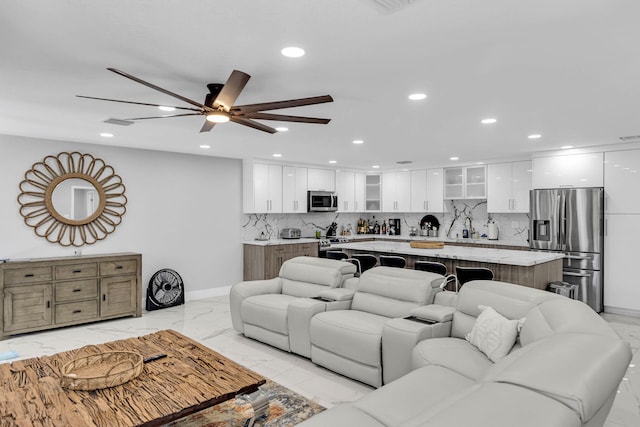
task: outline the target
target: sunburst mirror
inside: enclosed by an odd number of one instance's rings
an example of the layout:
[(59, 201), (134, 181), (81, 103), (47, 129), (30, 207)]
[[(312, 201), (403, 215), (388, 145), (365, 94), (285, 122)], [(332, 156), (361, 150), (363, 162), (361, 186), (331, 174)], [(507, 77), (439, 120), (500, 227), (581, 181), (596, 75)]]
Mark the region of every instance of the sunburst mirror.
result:
[(77, 152), (63, 152), (55, 156), (47, 156), (25, 173), (25, 179), (20, 183), (18, 201), (25, 224), (33, 228), (37, 235), (62, 246), (79, 246), (91, 244), (103, 239), (114, 231), (121, 222), (126, 209), (125, 187), (120, 176), (116, 174), (114, 168), (98, 158)]

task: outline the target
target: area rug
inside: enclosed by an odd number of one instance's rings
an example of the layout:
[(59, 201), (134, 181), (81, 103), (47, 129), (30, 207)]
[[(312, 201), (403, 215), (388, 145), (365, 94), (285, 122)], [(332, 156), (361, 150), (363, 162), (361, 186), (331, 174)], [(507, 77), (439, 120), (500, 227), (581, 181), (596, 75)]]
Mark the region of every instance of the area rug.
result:
[(256, 417), (250, 404), (239, 398), (221, 404), (167, 424), (166, 427), (280, 427), (293, 426), (324, 410), (325, 408), (277, 383), (268, 380), (260, 389), (269, 396), (269, 411), (268, 416)]

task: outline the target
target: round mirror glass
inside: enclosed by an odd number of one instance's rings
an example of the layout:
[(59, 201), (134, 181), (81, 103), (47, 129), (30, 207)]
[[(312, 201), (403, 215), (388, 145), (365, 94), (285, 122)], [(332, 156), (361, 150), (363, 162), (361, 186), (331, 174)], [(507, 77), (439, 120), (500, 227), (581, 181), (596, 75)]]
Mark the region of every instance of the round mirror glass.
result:
[(52, 203), (54, 208), (59, 215), (67, 219), (76, 220), (83, 220), (94, 214), (100, 204), (100, 197), (98, 191), (89, 181), (78, 178), (68, 178), (58, 184), (52, 194)]

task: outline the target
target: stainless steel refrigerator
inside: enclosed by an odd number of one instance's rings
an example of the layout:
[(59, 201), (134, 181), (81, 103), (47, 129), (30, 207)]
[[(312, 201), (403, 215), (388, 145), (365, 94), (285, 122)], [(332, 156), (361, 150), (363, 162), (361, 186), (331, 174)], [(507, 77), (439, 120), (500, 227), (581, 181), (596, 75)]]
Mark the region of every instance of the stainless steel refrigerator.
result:
[(603, 312), (604, 201), (604, 188), (561, 188), (559, 189), (542, 189), (530, 191), (530, 249), (565, 253), (563, 264), (563, 281), (578, 286), (577, 298), (588, 304), (597, 312)]

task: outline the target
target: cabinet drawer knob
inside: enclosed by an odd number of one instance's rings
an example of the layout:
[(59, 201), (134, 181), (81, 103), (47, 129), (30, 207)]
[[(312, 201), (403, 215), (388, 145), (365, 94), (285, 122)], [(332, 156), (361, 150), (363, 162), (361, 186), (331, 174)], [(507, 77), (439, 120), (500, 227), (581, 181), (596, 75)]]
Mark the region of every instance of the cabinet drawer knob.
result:
[(77, 269), (72, 271), (74, 273), (79, 273), (83, 270)]
[(34, 277), (34, 274), (25, 274), (24, 278), (25, 277), (27, 278), (30, 277)]
[(82, 310), (75, 310), (71, 313), (74, 314), (78, 314), (82, 312)]
[(104, 301), (106, 301), (106, 294), (103, 294), (102, 299)]
[(83, 290), (81, 289), (77, 288), (79, 289), (72, 289), (74, 290), (71, 292), (77, 293), (75, 292), (80, 292)]
[(116, 265), (115, 268), (117, 270), (123, 269), (123, 266), (121, 265)]

